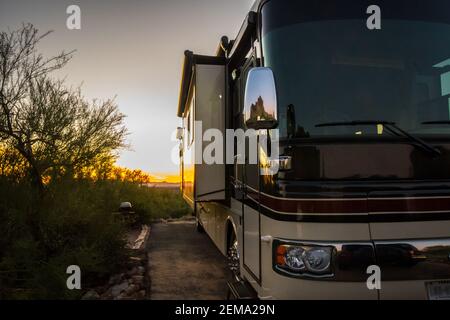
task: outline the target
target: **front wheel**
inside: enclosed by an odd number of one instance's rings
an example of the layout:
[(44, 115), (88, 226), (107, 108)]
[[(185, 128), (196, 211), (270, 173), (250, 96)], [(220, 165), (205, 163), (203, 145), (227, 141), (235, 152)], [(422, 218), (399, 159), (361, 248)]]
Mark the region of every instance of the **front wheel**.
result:
[(197, 218), (196, 227), (197, 232), (202, 233), (206, 232), (205, 231), (203, 227)]

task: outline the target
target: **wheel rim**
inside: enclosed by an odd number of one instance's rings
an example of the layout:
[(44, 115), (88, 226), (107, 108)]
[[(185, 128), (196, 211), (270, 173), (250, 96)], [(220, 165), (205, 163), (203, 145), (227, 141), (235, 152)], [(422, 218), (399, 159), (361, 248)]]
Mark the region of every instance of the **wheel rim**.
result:
[(237, 240), (234, 240), (231, 246), (229, 247), (228, 252), (228, 264), (230, 269), (235, 275), (239, 275), (240, 271), (239, 253)]

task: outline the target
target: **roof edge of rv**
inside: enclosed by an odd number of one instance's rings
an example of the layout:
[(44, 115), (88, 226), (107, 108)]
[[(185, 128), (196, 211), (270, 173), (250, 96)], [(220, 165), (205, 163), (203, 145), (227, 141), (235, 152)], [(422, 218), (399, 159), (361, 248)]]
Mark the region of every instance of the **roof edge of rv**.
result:
[(186, 88), (188, 85), (186, 78), (192, 73), (193, 59), (193, 52), (188, 50), (187, 49), (184, 53), (184, 61), (182, 71), (181, 85), (180, 86), (179, 101), (177, 115), (178, 117), (182, 117), (184, 111), (184, 107), (187, 96), (188, 87)]
[(192, 51), (186, 50), (184, 53), (185, 57), (184, 60), (180, 90), (177, 116), (182, 118), (184, 111), (186, 102), (187, 102), (194, 64), (216, 65), (225, 64), (228, 62), (232, 65), (237, 62), (246, 55), (245, 47), (246, 40), (251, 37), (257, 25), (258, 13), (254, 11), (250, 11), (247, 15), (235, 39), (231, 41), (224, 35), (219, 42), (219, 46), (216, 52), (216, 56), (195, 55)]
[(247, 52), (242, 53), (243, 49), (243, 44), (247, 39), (251, 37), (257, 25), (257, 21), (258, 13), (254, 11), (250, 11), (246, 17), (234, 41), (233, 41), (228, 54), (229, 61), (234, 61), (243, 55), (245, 56)]
[(182, 118), (184, 111), (186, 102), (187, 102), (191, 80), (193, 71), (193, 67), (195, 64), (208, 65), (225, 65), (227, 61), (225, 57), (198, 55), (194, 54), (192, 51), (186, 50), (184, 53), (185, 56), (182, 70), (182, 76), (179, 96), (179, 100), (177, 116)]

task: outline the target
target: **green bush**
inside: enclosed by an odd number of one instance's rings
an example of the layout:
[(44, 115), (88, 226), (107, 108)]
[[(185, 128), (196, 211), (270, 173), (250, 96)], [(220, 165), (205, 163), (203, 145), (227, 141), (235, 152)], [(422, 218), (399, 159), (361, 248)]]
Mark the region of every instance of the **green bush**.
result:
[(121, 202), (131, 202), (133, 206), (133, 210), (136, 214), (140, 223), (148, 223), (155, 219), (162, 218), (178, 218), (190, 214), (190, 209), (182, 198), (178, 189), (174, 189), (156, 188), (129, 182), (115, 181), (100, 181), (95, 184), (96, 199), (101, 199), (103, 207), (108, 207), (110, 211), (117, 211)]
[[(132, 183), (119, 181), (61, 180), (48, 185), (45, 195), (41, 200), (29, 185), (16, 183), (0, 177), (0, 191), (3, 195), (0, 199), (0, 238), (0, 299), (78, 299), (82, 291), (75, 290), (71, 291), (66, 289), (66, 270), (69, 265), (79, 265), (82, 272), (82, 286), (86, 288), (102, 284), (113, 274), (119, 271), (125, 264), (128, 254), (125, 244), (126, 225), (112, 214), (119, 209), (120, 202), (128, 201), (132, 203), (137, 215), (138, 222), (147, 223), (156, 218), (180, 217), (190, 212), (177, 190), (151, 188)], [(34, 217), (38, 223), (38, 234), (30, 225), (30, 217)]]

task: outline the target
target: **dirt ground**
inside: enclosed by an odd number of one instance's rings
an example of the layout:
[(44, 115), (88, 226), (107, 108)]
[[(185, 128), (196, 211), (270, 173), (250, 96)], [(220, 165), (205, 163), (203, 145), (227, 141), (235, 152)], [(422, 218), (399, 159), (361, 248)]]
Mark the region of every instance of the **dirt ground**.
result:
[(179, 222), (159, 223), (152, 225), (147, 248), (148, 252), (150, 285), (150, 299), (157, 300), (165, 299), (170, 300), (184, 299), (189, 300), (212, 300), (225, 299), (227, 291), (226, 282), (230, 279), (231, 273), (227, 266), (227, 260), (218, 250), (206, 234), (197, 233), (194, 221), (183, 221)]

